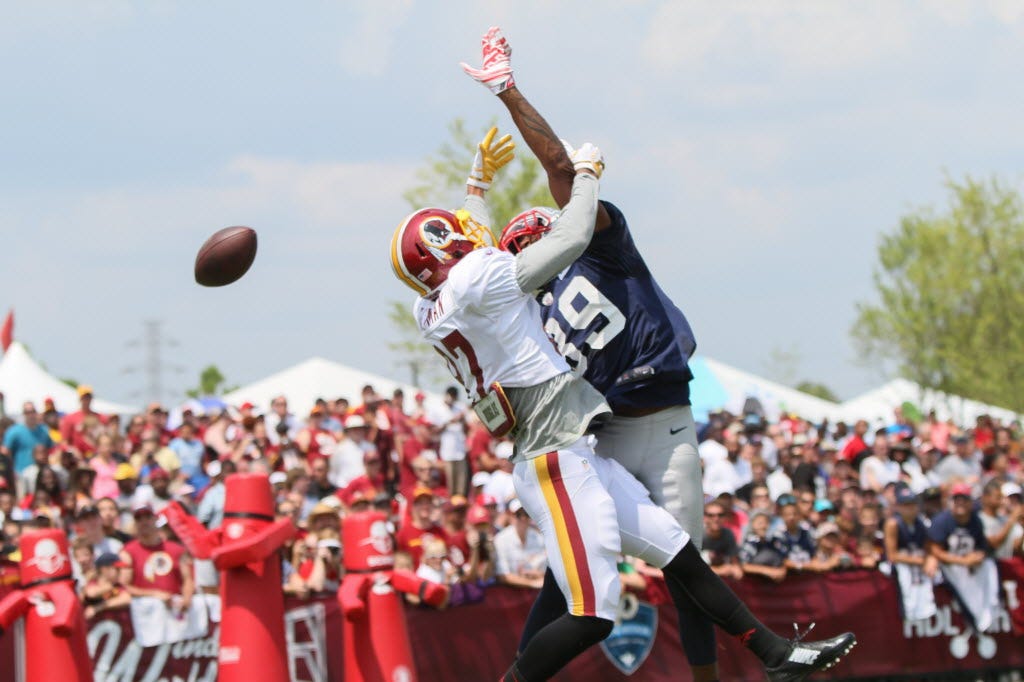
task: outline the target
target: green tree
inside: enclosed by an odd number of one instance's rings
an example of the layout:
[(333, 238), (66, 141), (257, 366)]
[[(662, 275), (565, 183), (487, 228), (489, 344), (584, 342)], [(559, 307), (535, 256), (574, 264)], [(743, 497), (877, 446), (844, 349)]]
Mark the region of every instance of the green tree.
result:
[(229, 392), (237, 387), (232, 387), (226, 386), (226, 378), (216, 365), (211, 364), (203, 369), (200, 373), (198, 386), (185, 392), (189, 397), (196, 398), (204, 396), (211, 396)]
[[(448, 126), (450, 136), (416, 173), (417, 184), (404, 193), (403, 197), (413, 210), (426, 206), (460, 207), (465, 194), (467, 176), (478, 145), (490, 127), (496, 124), (493, 120), (475, 132), (467, 129), (465, 121), (458, 117)], [(508, 220), (518, 213), (532, 206), (555, 206), (547, 186), (547, 178), (538, 160), (532, 156), (528, 148), (519, 141), (516, 147), (516, 159), (500, 170), (486, 196), (495, 224), (490, 227), (497, 237)]]
[(946, 181), (950, 201), (946, 210), (920, 209), (904, 216), (896, 230), (881, 237), (874, 279), (878, 302), (857, 304), (858, 316), (851, 336), (868, 363), (894, 366), (900, 374), (924, 386), (1024, 412), (1024, 201), (1019, 193), (995, 179), (983, 182), (968, 178), (963, 182)]
[[(478, 145), (494, 122), (489, 123), (476, 132), (468, 130), (464, 121), (458, 118), (448, 125), (450, 136), (416, 173), (417, 184), (402, 195), (413, 210), (426, 206), (461, 207), (465, 195), (466, 179)], [(547, 186), (547, 179), (539, 162), (523, 144), (517, 144), (515, 160), (500, 170), (486, 197), (495, 224), (489, 226), (496, 239), (505, 224), (515, 215), (532, 206), (555, 206)], [(403, 302), (391, 302), (389, 317), (400, 339), (387, 345), (398, 355), (400, 364), (408, 366), (413, 386), (438, 386), (450, 379), (443, 371), (443, 367), (432, 347), (422, 340), (408, 305)]]
[(795, 388), (800, 391), (831, 402), (840, 402), (837, 396), (829, 387), (822, 383), (804, 380), (798, 383)]

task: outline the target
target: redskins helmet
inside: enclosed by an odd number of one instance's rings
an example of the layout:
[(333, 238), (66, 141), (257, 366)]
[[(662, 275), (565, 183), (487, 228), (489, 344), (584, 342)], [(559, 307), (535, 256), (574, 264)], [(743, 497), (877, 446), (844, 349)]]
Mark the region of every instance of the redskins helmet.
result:
[(465, 210), (453, 212), (437, 208), (425, 208), (411, 214), (401, 223), (395, 232), (391, 244), (391, 262), (394, 273), (403, 282), (423, 297), (444, 283), (451, 268), (463, 257), (476, 248), (494, 245), (494, 240), (488, 228), (475, 222)]
[(514, 254), (518, 253), (523, 247), (520, 243), (520, 239), (527, 236), (542, 235), (549, 231), (551, 225), (559, 214), (553, 209), (545, 207), (534, 207), (523, 212), (514, 217), (503, 230), (500, 241), (500, 248)]

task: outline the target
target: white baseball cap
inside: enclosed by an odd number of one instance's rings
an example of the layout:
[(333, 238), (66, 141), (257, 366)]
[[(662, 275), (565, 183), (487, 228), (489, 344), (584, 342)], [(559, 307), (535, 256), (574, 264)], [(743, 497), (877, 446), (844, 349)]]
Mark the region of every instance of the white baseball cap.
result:
[(1022, 487), (1014, 482), (1007, 482), (1002, 485), (1001, 490), (1003, 496), (1022, 495)]
[(479, 471), (472, 476), (471, 483), (472, 487), (483, 486), (485, 485), (490, 481), (491, 475), (490, 473), (483, 471)]

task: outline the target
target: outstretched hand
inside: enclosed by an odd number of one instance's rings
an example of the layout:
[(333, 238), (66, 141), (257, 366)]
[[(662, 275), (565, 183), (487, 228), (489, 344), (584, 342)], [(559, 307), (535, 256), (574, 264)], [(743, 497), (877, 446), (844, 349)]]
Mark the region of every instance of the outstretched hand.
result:
[(494, 139), (498, 131), (497, 127), (492, 127), (479, 145), (467, 180), (467, 184), (485, 191), (489, 189), (496, 172), (514, 159), (514, 144), (511, 135), (507, 134), (495, 141)]
[(497, 95), (514, 86), (514, 81), (510, 58), (511, 48), (501, 31), (500, 27), (491, 27), (481, 39), (482, 49), (482, 64), (480, 68), (474, 68), (464, 62), (460, 63), (464, 71), (476, 81), (486, 86), (493, 94)]

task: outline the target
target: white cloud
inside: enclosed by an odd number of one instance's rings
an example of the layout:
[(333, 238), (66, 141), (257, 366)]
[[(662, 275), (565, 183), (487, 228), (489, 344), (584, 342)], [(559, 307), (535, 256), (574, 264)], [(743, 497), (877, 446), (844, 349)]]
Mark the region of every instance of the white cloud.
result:
[(654, 67), (665, 70), (685, 69), (704, 60), (728, 61), (736, 53), (753, 53), (763, 59), (779, 59), (788, 68), (815, 70), (852, 67), (884, 58), (904, 48), (908, 38), (911, 17), (901, 3), (884, 0), (850, 3), (805, 2), (798, 0), (767, 2), (763, 0), (744, 0), (730, 3), (695, 2), (691, 3), (667, 2), (660, 7), (652, 19), (643, 57)]
[[(414, 0), (359, 0), (352, 9), (359, 17), (339, 39), (341, 43), (340, 56), (343, 67), (353, 75), (365, 77), (381, 76), (388, 68), (394, 46), (397, 29), (404, 23), (413, 8)], [(429, 46), (429, 39), (416, 45), (416, 49), (423, 49), (424, 45)]]

